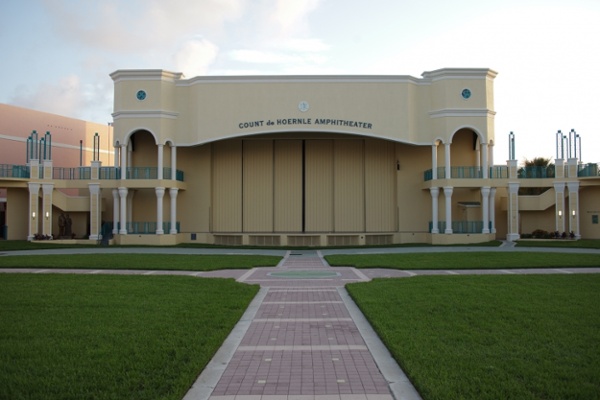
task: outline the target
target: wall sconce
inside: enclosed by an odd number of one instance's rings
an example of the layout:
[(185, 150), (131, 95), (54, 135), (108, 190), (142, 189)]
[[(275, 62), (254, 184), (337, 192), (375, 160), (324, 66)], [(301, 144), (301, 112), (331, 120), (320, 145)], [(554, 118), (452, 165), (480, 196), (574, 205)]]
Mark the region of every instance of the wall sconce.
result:
[(32, 212), (32, 219), (35, 219), (36, 217), (36, 212), (34, 212), (36, 211)]
[(572, 216), (575, 217), (576, 213), (576, 211), (574, 210), (572, 210)]
[(45, 214), (46, 219), (49, 219), (49, 213), (48, 210)]
[(562, 217), (562, 210), (559, 210), (558, 212), (558, 216), (561, 217)]
[(400, 164), (398, 160), (396, 163), (397, 172), (398, 171), (400, 170)]

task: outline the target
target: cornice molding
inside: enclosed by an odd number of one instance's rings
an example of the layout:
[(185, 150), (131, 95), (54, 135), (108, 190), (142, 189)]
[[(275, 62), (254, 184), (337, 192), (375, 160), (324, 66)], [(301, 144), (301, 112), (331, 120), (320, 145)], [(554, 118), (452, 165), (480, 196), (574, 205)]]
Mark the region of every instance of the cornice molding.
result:
[(126, 118), (156, 118), (177, 119), (180, 113), (169, 111), (151, 110), (145, 111), (135, 110), (133, 111), (119, 111), (112, 114), (114, 120)]
[(494, 117), (496, 114), (496, 112), (488, 109), (442, 109), (428, 112), (431, 118), (454, 117)]

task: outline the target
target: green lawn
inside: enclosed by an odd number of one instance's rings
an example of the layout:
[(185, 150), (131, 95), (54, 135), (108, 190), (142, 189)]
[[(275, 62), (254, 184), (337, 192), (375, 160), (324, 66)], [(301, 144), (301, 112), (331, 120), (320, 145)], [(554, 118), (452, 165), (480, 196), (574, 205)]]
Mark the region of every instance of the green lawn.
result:
[(354, 266), (360, 268), (387, 268), (408, 270), (425, 269), (495, 269), (518, 268), (554, 268), (577, 267), (600, 267), (600, 255), (589, 254), (544, 253), (536, 252), (447, 252), (443, 253), (419, 253), (385, 254), (335, 255), (331, 255), (324, 257), (331, 266)]
[(258, 290), (257, 286), (238, 284), (232, 280), (191, 278), (187, 277), (0, 274), (0, 399), (18, 400), (23, 399), (67, 400), (94, 399), (181, 399), (237, 322)]
[(570, 240), (555, 239), (551, 240), (520, 240), (516, 241), (516, 247), (552, 247), (575, 248), (591, 248), (600, 249), (600, 240), (584, 239), (574, 240)]
[(163, 254), (119, 254), (101, 253), (99, 254), (47, 255), (7, 256), (0, 256), (0, 268), (46, 268), (99, 269), (140, 269), (163, 270), (184, 270), (203, 271), (229, 269), (248, 269), (259, 266), (276, 266), (282, 257), (254, 255), (185, 255)]
[(365, 283), (347, 285), (348, 290), (393, 355), (425, 400), (444, 399), (600, 399), (600, 275), (570, 275), (516, 276), (465, 276), (415, 277), (408, 279), (383, 279)]

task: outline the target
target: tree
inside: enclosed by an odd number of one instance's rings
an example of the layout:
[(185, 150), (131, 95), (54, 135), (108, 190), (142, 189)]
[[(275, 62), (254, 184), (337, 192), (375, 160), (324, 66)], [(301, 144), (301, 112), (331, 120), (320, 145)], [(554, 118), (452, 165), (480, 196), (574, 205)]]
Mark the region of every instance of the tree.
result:
[[(519, 178), (553, 178), (555, 175), (555, 165), (551, 162), (551, 158), (537, 157), (530, 160), (525, 159), (524, 164), (518, 171)], [(550, 189), (547, 187), (523, 187), (519, 189), (519, 195), (539, 195)]]

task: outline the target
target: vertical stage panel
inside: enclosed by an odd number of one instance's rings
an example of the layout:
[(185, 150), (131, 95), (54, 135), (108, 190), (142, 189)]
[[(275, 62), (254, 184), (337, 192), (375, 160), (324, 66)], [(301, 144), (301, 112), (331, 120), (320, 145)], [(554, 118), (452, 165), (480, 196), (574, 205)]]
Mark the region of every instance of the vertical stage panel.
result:
[(397, 161), (395, 158), (395, 143), (378, 140), (365, 140), (365, 166), (366, 232), (390, 232), (398, 230), (396, 186)]
[(304, 197), (305, 207), (305, 221), (304, 232), (333, 232), (333, 140), (305, 140), (305, 193)]
[(212, 143), (213, 159), (213, 173), (212, 226), (214, 232), (236, 232), (238, 233), (242, 231), (242, 140), (229, 140), (227, 141)]
[(243, 232), (273, 232), (273, 140), (245, 140), (243, 143)]
[(334, 146), (334, 231), (342, 233), (345, 232), (363, 232), (365, 229), (365, 185), (364, 152), (364, 140), (335, 140)]
[(274, 232), (302, 232), (303, 204), (303, 155), (302, 150), (303, 144), (302, 140), (276, 140), (274, 143)]

